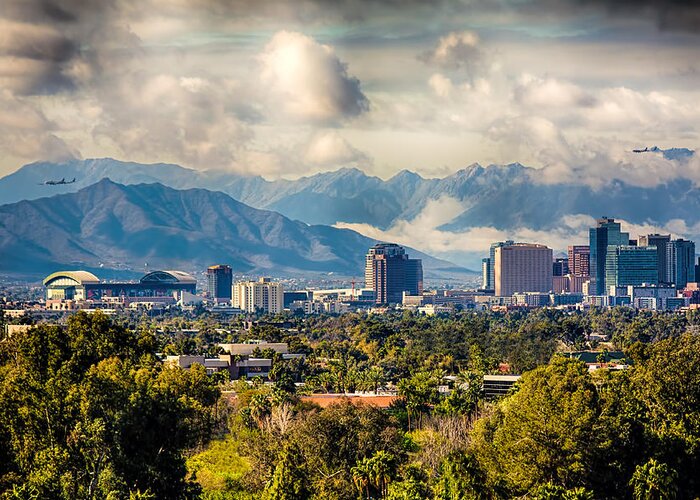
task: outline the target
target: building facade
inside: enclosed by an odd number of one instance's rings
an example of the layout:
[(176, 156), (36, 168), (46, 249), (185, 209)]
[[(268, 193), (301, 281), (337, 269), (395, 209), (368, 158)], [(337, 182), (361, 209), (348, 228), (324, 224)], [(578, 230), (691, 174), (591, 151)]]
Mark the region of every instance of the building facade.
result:
[(96, 301), (120, 298), (127, 302), (131, 299), (145, 299), (154, 298), (173, 299), (178, 294), (184, 292), (196, 294), (196, 279), (191, 275), (181, 271), (169, 270), (167, 271), (151, 271), (137, 281), (126, 281), (112, 282), (100, 281), (98, 277), (88, 271), (61, 271), (53, 273), (44, 279), (43, 283), (46, 288), (46, 300), (92, 300)]
[(230, 266), (226, 265), (215, 265), (207, 268), (207, 280), (209, 297), (218, 301), (230, 301), (232, 297), (232, 270)]
[(557, 276), (560, 277), (568, 275), (570, 273), (569, 258), (563, 258), (559, 257), (554, 259), (553, 266), (553, 276)]
[(597, 220), (597, 227), (589, 229), (590, 267), (590, 285), (589, 290), (592, 295), (603, 295), (607, 293), (606, 274), (606, 265), (608, 249), (612, 247), (629, 244), (629, 234), (621, 231), (620, 223), (615, 222), (613, 218), (604, 217)]
[(671, 238), (670, 234), (663, 235), (659, 234), (650, 234), (648, 235), (640, 235), (638, 238), (638, 246), (651, 247), (656, 247), (657, 251), (658, 273), (658, 283), (666, 283), (669, 275), (667, 267), (668, 257), (668, 248)]
[(605, 283), (609, 290), (615, 287), (626, 287), (630, 285), (658, 285), (658, 256), (656, 247), (643, 247), (626, 245), (608, 246), (606, 257), (606, 266)]
[(569, 273), (573, 276), (577, 276), (590, 277), (590, 247), (586, 245), (575, 245), (568, 247), (568, 255)]
[(380, 243), (369, 249), (366, 256), (365, 279), (365, 287), (373, 290), (376, 304), (401, 304), (404, 291), (411, 295), (421, 295), (423, 291), (423, 282), (422, 261), (418, 259), (411, 259), (406, 255), (404, 247), (394, 244)]
[(483, 258), (482, 261), (482, 289), (489, 290), (493, 290), (491, 280), (490, 282), (491, 276), (491, 262), (490, 258)]
[(233, 286), (232, 300), (234, 308), (240, 309), (246, 312), (253, 312), (278, 313), (282, 312), (284, 305), (284, 296), (283, 285), (278, 282), (273, 282), (268, 278), (261, 278), (257, 281), (248, 281), (236, 282)]
[(666, 259), (664, 267), (665, 273), (665, 280), (662, 282), (675, 284), (677, 289), (685, 288), (688, 282), (695, 282), (695, 242), (682, 239), (676, 239), (668, 242), (666, 246)]
[(517, 292), (549, 292), (552, 288), (552, 250), (546, 246), (537, 244), (518, 243), (516, 244), (500, 246), (495, 249), (495, 296), (511, 296)]
[(516, 242), (509, 240), (500, 242), (495, 242), (490, 245), (489, 256), (489, 286), (484, 288), (490, 290), (495, 290), (495, 257), (496, 249), (503, 246), (512, 245)]

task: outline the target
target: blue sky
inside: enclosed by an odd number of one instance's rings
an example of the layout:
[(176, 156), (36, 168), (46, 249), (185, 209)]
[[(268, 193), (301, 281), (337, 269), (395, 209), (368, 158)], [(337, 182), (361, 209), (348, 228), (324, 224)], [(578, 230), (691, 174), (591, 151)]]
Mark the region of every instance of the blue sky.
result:
[(444, 176), (472, 163), (522, 163), (542, 169), (541, 182), (575, 181), (599, 185), (616, 172), (639, 185), (658, 183), (678, 174), (700, 179), (700, 164), (681, 169), (658, 158), (630, 157), (630, 148), (655, 145), (696, 148), (700, 123), (700, 9), (692, 2), (670, 1), (608, 2), (535, 0), (440, 1), (304, 0), (299, 2), (199, 0), (112, 0), (108, 2), (8, 0), (0, 16), (0, 172), (4, 175), (33, 160), (107, 156), (141, 162), (173, 162), (197, 169), (217, 169), (275, 177), (294, 177), (351, 165), (385, 178), (407, 168), (428, 176)]

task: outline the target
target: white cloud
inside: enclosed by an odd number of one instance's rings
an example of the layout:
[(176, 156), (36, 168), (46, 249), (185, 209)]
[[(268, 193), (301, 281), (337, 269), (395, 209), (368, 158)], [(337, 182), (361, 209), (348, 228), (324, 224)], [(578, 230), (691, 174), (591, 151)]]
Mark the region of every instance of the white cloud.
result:
[(270, 96), (272, 109), (282, 109), (289, 116), (311, 122), (335, 123), (354, 116), (360, 115), (368, 109), (370, 103), (361, 90), (359, 80), (348, 74), (347, 65), (340, 60), (330, 46), (320, 44), (310, 37), (298, 32), (281, 31), (274, 35), (259, 57), (262, 67), (261, 79)]
[[(398, 220), (390, 228), (383, 230), (369, 224), (363, 224), (339, 222), (335, 226), (351, 229), (372, 238), (407, 245), (434, 256), (455, 260), (462, 260), (462, 264), (474, 266), (478, 259), (478, 255), (486, 255), (492, 242), (509, 240), (545, 244), (555, 251), (565, 251), (569, 245), (580, 244), (587, 244), (589, 236), (589, 228), (596, 226), (595, 218), (585, 214), (574, 214), (563, 216), (552, 229), (540, 230), (527, 227), (521, 227), (505, 230), (489, 227), (472, 227), (462, 231), (446, 231), (439, 228), (451, 221), (465, 210), (465, 204), (453, 198), (445, 196), (439, 199), (429, 200), (423, 210), (412, 220)], [(628, 232), (633, 239), (639, 235), (657, 233), (670, 233), (675, 237), (692, 237), (700, 234), (700, 224), (690, 228), (681, 220), (670, 221), (666, 226), (659, 226), (649, 223), (633, 224), (623, 220), (617, 219), (622, 225), (622, 230)]]
[(482, 62), (482, 52), (480, 46), (480, 40), (478, 34), (472, 31), (463, 31), (459, 32), (452, 32), (440, 38), (436, 46), (432, 51), (422, 54), (421, 58), (427, 62), (437, 65), (443, 68), (452, 70), (463, 69), (472, 74), (476, 73)]
[(590, 94), (573, 83), (556, 79), (551, 77), (541, 78), (528, 74), (524, 74), (520, 76), (514, 90), (514, 95), (515, 101), (526, 106), (537, 108), (546, 107), (592, 107), (595, 103), (595, 98)]
[(325, 167), (346, 166), (352, 165), (356, 166), (370, 163), (369, 157), (354, 147), (335, 130), (318, 132), (314, 135), (306, 146), (303, 159), (306, 163)]

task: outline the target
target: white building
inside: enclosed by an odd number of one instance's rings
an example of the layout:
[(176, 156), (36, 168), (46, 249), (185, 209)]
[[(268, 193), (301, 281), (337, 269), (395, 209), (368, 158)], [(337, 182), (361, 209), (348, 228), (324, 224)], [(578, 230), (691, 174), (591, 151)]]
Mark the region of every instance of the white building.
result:
[(255, 312), (259, 310), (264, 312), (275, 313), (279, 313), (283, 311), (284, 298), (283, 287), (281, 283), (277, 282), (273, 282), (268, 278), (261, 278), (257, 281), (236, 282), (233, 286), (232, 294), (233, 296), (233, 307), (240, 309), (246, 312)]

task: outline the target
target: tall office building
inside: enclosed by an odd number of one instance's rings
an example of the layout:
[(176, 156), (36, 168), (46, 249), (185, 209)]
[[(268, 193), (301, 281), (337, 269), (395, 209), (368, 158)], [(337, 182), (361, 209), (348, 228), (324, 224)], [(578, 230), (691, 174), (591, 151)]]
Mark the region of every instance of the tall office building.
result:
[(495, 280), (495, 296), (510, 296), (517, 292), (548, 292), (552, 290), (552, 250), (546, 246), (537, 244), (519, 243), (495, 247), (495, 264), (494, 268)]
[(586, 277), (590, 276), (590, 247), (585, 245), (568, 246), (568, 256), (569, 272), (572, 276), (581, 277)]
[(611, 287), (648, 284), (649, 285), (658, 285), (657, 247), (645, 246), (618, 245), (620, 246), (608, 246), (606, 257), (606, 273), (605, 282), (608, 289), (601, 295), (608, 294)]
[(209, 297), (218, 301), (230, 301), (232, 297), (232, 270), (230, 266), (226, 265), (215, 265), (207, 268), (207, 275), (208, 291)]
[(569, 262), (568, 258), (555, 258), (553, 264), (553, 276), (556, 276), (560, 277), (568, 275), (570, 272)]
[(638, 242), (639, 246), (650, 247), (656, 247), (657, 251), (658, 271), (658, 283), (666, 283), (670, 282), (668, 268), (668, 245), (670, 242), (671, 238), (670, 234), (665, 235), (657, 234), (651, 234), (647, 235), (640, 235), (638, 238)]
[(695, 242), (682, 239), (671, 240), (667, 245), (665, 268), (666, 274), (665, 282), (675, 284), (677, 289), (685, 288), (688, 282), (695, 282)]
[(597, 227), (589, 229), (590, 251), (590, 278), (589, 295), (603, 295), (607, 294), (606, 274), (606, 264), (608, 248), (622, 245), (628, 245), (629, 241), (629, 234), (621, 231), (620, 223), (618, 223), (612, 218), (603, 217), (597, 220)]
[(413, 295), (421, 295), (423, 291), (423, 282), (422, 261), (418, 259), (410, 259), (402, 246), (391, 243), (381, 243), (370, 248), (366, 256), (365, 281), (365, 287), (373, 289), (375, 296), (375, 303), (380, 304), (397, 304), (403, 301), (403, 291)]
[(492, 285), (490, 279), (491, 271), (490, 273), (491, 266), (491, 262), (490, 258), (482, 258), (482, 289), (487, 290), (493, 290)]
[(489, 290), (495, 290), (495, 253), (497, 248), (508, 245), (513, 245), (515, 241), (509, 240), (504, 241), (492, 243), (490, 246), (489, 257), (490, 264), (489, 269)]
[(233, 286), (233, 307), (238, 308), (247, 312), (260, 312), (278, 313), (282, 312), (284, 301), (284, 293), (282, 284), (278, 282), (273, 282), (268, 278), (261, 278), (257, 281), (252, 281), (236, 282)]

